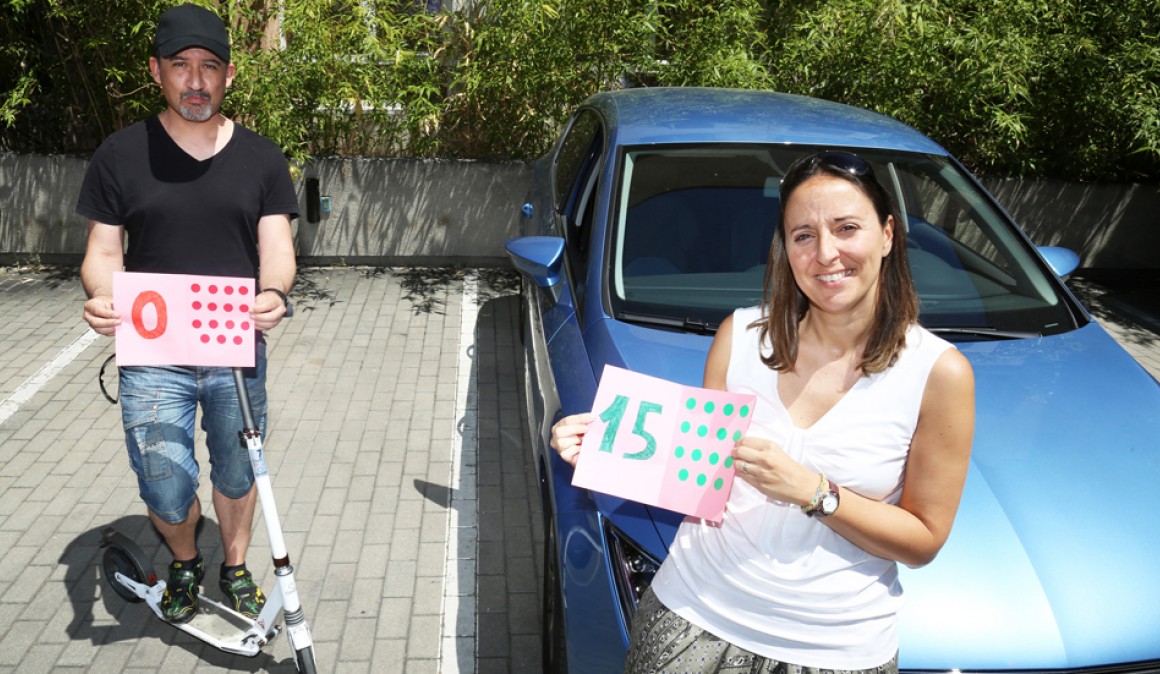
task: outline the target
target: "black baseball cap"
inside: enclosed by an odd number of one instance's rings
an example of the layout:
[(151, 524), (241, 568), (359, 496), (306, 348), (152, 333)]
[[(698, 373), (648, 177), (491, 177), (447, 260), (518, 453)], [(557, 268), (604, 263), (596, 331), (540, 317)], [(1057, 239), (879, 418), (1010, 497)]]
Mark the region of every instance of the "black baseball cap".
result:
[(154, 45), (158, 56), (169, 57), (191, 47), (200, 47), (208, 50), (220, 58), (226, 63), (230, 63), (230, 51), (228, 31), (220, 17), (212, 11), (193, 4), (183, 4), (164, 11), (158, 20)]

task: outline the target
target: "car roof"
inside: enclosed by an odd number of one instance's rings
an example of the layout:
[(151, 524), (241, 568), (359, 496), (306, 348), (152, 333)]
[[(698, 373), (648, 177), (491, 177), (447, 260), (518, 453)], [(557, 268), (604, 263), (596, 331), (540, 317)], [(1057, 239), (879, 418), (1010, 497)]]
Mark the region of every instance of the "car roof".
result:
[(944, 155), (949, 154), (936, 143), (914, 129), (896, 120), (864, 109), (814, 98), (766, 91), (688, 87), (659, 87), (618, 90), (600, 93), (589, 98), (584, 104), (599, 111), (607, 122), (612, 142), (617, 145), (666, 144), (705, 142), (780, 143), (876, 148)]

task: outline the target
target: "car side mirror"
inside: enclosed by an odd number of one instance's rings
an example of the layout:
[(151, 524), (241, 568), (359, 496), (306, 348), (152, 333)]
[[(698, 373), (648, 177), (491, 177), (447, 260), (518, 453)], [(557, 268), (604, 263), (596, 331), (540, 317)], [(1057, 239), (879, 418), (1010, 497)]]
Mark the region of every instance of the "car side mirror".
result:
[(563, 255), (565, 247), (564, 239), (560, 237), (538, 236), (525, 236), (506, 241), (505, 248), (515, 267), (520, 273), (528, 277), (538, 286), (551, 292), (554, 299), (559, 300), (562, 284)]
[(1052, 246), (1041, 246), (1036, 248), (1040, 254), (1059, 278), (1064, 279), (1078, 267), (1080, 262), (1080, 257), (1074, 252), (1067, 248)]

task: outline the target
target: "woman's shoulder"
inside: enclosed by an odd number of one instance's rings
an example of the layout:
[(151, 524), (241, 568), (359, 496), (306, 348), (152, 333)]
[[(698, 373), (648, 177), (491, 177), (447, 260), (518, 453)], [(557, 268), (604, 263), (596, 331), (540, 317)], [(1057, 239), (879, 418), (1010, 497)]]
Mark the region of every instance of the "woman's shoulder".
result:
[(916, 324), (907, 331), (907, 351), (912, 353), (915, 360), (922, 360), (929, 370), (928, 382), (935, 382), (954, 387), (959, 387), (973, 383), (973, 371), (967, 358), (952, 343)]
[(957, 349), (952, 343), (931, 332), (916, 322), (906, 331), (906, 350), (940, 354), (948, 349)]
[(762, 306), (750, 306), (735, 309), (731, 316), (734, 329), (739, 329), (744, 330), (748, 328), (763, 317)]

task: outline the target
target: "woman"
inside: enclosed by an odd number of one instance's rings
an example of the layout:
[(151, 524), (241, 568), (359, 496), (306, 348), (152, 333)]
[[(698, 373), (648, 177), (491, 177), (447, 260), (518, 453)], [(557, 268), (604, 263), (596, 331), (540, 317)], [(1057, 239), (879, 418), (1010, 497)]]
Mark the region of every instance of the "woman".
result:
[[(724, 518), (718, 526), (689, 517), (679, 529), (668, 557), (641, 601), (632, 629), (626, 672), (704, 672), (897, 671), (896, 615), (901, 599), (896, 562), (918, 567), (931, 561), (948, 537), (965, 480), (974, 426), (974, 383), (970, 364), (955, 348), (917, 325), (918, 302), (906, 261), (905, 230), (889, 196), (865, 160), (846, 152), (822, 152), (792, 164), (781, 184), (782, 217), (769, 255), (762, 306), (738, 310), (722, 322), (708, 354), (704, 387), (755, 394), (758, 398), (748, 435), (732, 451), (737, 472)], [(591, 413), (563, 418), (553, 429), (552, 446), (574, 466)]]

